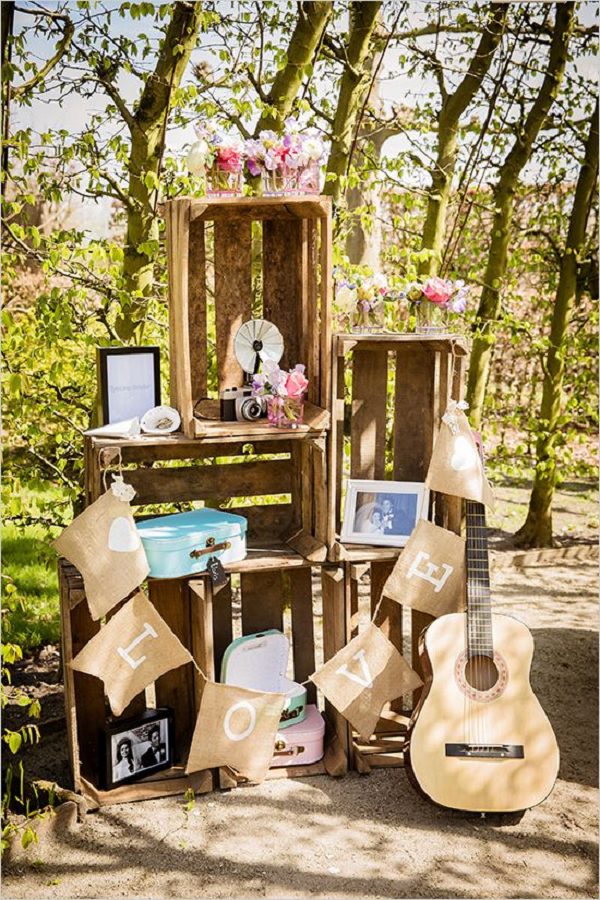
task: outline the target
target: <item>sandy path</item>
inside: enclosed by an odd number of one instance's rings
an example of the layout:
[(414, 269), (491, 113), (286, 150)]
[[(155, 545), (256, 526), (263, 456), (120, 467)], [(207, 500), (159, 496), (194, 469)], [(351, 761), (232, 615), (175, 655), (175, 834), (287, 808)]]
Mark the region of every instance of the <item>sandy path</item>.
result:
[(402, 769), (377, 770), (367, 777), (353, 773), (338, 781), (326, 777), (269, 782), (259, 787), (200, 797), (187, 816), (180, 799), (168, 799), (108, 808), (87, 816), (83, 824), (74, 824), (15, 862), (3, 881), (6, 898), (177, 898), (313, 897), (328, 898), (507, 897), (562, 898), (597, 896), (597, 653), (596, 562), (582, 560), (514, 568), (509, 554), (494, 553), (496, 610), (514, 613), (533, 629), (536, 647), (531, 681), (555, 727), (562, 755), (559, 781), (549, 799), (516, 822), (458, 814), (431, 806), (413, 792)]

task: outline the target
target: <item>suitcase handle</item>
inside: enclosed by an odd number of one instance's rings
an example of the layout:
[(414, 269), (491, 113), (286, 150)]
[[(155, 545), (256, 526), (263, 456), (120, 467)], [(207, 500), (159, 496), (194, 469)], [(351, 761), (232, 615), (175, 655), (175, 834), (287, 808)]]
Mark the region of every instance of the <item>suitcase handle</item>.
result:
[(193, 550), (189, 554), (191, 558), (196, 559), (202, 556), (212, 554), (218, 551), (230, 549), (231, 544), (228, 540), (220, 543), (216, 543), (214, 538), (209, 537), (206, 543), (206, 547)]
[[(301, 746), (296, 746), (290, 749), (280, 750), (276, 749), (274, 756), (277, 757), (290, 757), (299, 755), (305, 751), (305, 747)], [(285, 746), (284, 742), (277, 741), (276, 748), (281, 745)]]

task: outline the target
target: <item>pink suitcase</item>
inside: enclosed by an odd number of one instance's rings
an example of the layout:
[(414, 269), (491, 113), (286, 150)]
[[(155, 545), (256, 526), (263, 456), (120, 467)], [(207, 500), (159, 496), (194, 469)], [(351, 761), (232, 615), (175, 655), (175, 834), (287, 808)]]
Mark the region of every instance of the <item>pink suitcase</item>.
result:
[(273, 761), (270, 768), (289, 766), (306, 765), (316, 762), (324, 756), (324, 743), (325, 721), (315, 705), (309, 704), (306, 708), (306, 715), (303, 721), (297, 723), (277, 733)]

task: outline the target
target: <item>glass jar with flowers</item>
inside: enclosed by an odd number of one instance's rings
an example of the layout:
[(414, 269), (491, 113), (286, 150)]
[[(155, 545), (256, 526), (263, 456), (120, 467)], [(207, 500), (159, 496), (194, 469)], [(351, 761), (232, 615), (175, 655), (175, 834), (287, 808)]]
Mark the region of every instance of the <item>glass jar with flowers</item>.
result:
[(207, 196), (236, 196), (241, 194), (243, 185), (244, 144), (242, 140), (234, 134), (217, 131), (213, 126), (205, 124), (195, 126), (198, 141), (192, 145), (187, 158), (187, 165), (190, 172), (205, 179)]
[(320, 189), (320, 165), (324, 152), (323, 144), (316, 130), (310, 129), (303, 132), (295, 119), (286, 119), (284, 135), (278, 135), (273, 131), (262, 131), (256, 140), (247, 141), (245, 147), (247, 168), (252, 176), (261, 176), (263, 195), (268, 196), (302, 193), (318, 193)]
[(400, 295), (413, 304), (416, 320), (415, 332), (423, 334), (435, 334), (450, 333), (458, 328), (458, 316), (464, 313), (467, 304), (469, 288), (463, 280), (457, 280), (443, 279), (437, 276), (433, 276), (423, 282), (411, 282)]
[(381, 273), (371, 274), (353, 273), (348, 275), (343, 269), (337, 268), (334, 272), (335, 287), (334, 310), (337, 321), (337, 326), (340, 331), (351, 331), (357, 333), (380, 333), (386, 331), (385, 312), (385, 302), (395, 299), (389, 286), (386, 276)]
[(274, 427), (287, 428), (295, 428), (303, 423), (304, 417), (304, 396), (309, 383), (305, 376), (305, 366), (300, 364), (287, 371), (283, 370), (273, 360), (266, 360), (263, 365), (263, 373), (254, 374), (252, 385), (254, 396), (264, 398), (267, 406), (267, 418), (270, 425)]

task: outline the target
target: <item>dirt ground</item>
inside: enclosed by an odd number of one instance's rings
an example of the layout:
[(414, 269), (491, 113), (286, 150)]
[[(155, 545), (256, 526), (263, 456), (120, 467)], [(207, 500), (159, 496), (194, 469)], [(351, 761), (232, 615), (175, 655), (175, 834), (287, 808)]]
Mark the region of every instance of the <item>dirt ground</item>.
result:
[[(532, 629), (536, 647), (531, 682), (553, 724), (561, 750), (560, 778), (548, 800), (519, 818), (466, 815), (432, 806), (413, 791), (403, 769), (380, 769), (365, 777), (354, 773), (338, 780), (323, 777), (265, 782), (262, 786), (200, 796), (186, 814), (182, 797), (105, 808), (77, 823), (73, 814), (49, 829), (43, 841), (5, 866), (4, 893), (5, 898), (241, 898), (573, 898), (598, 896), (597, 855), (598, 711), (597, 552), (588, 544), (595, 528), (593, 507), (578, 508), (578, 529), (566, 527), (562, 550), (523, 554), (505, 548), (512, 504), (520, 500), (503, 496), (494, 522), (493, 581), (496, 611), (515, 614)], [(29, 677), (44, 698), (44, 716), (51, 724), (37, 753), (28, 762), (40, 776), (68, 784), (65, 735), (60, 725), (61, 688), (52, 649), (30, 666)], [(564, 498), (562, 516), (571, 519), (571, 495)], [(48, 684), (40, 685), (41, 671)]]

